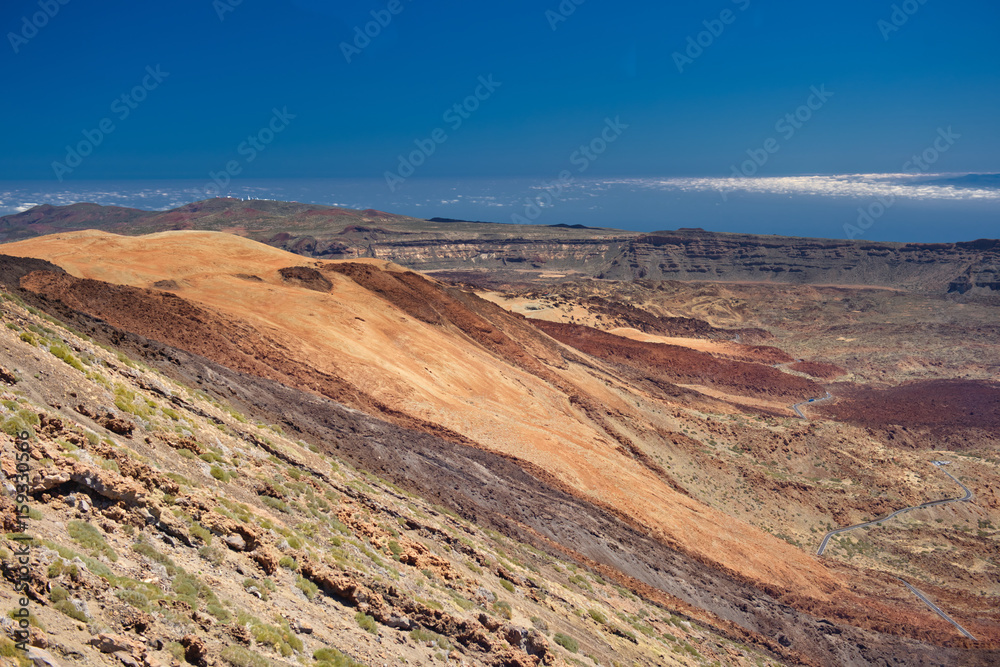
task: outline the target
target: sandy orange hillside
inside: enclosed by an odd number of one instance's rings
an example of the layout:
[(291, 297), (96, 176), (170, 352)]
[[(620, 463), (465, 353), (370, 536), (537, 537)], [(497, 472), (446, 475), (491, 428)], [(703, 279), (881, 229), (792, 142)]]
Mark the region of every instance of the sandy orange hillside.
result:
[[(665, 541), (769, 587), (825, 601), (841, 586), (818, 560), (757, 529), (684, 496), (634, 458), (624, 454), (605, 424), (596, 423), (569, 394), (573, 391), (616, 416), (622, 431), (647, 432), (640, 424), (669, 431), (664, 415), (636, 407), (644, 398), (590, 367), (550, 359), (542, 366), (559, 381), (548, 380), (494, 354), (452, 326), (440, 326), (421, 321), (337, 271), (320, 271), (332, 286), (327, 292), (308, 288), (281, 275), (280, 269), (306, 266), (320, 270), (336, 262), (315, 262), (239, 237), (210, 232), (168, 232), (142, 237), (124, 237), (92, 231), (48, 236), (4, 246), (4, 254), (45, 259), (64, 268), (72, 276), (143, 288), (161, 285), (185, 299), (253, 327), (292, 356), (322, 371), (350, 379), (360, 390), (405, 413), (452, 430), (486, 448), (535, 463), (585, 498), (618, 509)], [(100, 312), (100, 304), (84, 304), (95, 315), (115, 324), (116, 312)], [(402, 271), (391, 263), (370, 261), (380, 271)]]

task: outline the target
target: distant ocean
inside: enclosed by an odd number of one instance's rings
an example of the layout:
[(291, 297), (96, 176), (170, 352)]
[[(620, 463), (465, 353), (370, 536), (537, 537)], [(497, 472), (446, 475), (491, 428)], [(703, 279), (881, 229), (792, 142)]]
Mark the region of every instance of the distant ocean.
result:
[[(362, 209), (370, 208), (422, 218), (440, 217), (476, 221), (582, 225), (644, 231), (698, 227), (706, 230), (841, 239), (852, 238), (883, 241), (948, 242), (1000, 237), (1000, 174), (858, 174), (850, 175), (815, 175), (763, 178), (661, 178), (543, 179), (410, 179), (391, 191), (382, 179), (278, 179), (235, 181), (221, 194), (246, 199), (275, 199)], [(220, 194), (202, 181), (120, 181), (52, 182), (0, 181), (0, 215), (21, 211), (43, 203), (58, 205), (86, 202), (154, 210), (169, 209)]]

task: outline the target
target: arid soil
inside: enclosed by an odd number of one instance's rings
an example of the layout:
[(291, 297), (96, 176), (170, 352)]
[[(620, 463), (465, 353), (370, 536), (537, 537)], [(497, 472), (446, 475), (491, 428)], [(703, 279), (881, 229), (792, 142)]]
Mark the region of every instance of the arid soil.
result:
[[(995, 387), (977, 383), (978, 399), (962, 399), (970, 385), (955, 385), (930, 404), (926, 390), (889, 389), (877, 362), (853, 363), (822, 326), (840, 327), (830, 308), (859, 310), (857, 328), (874, 332), (873, 311), (889, 326), (920, 326), (919, 301), (903, 296), (907, 317), (884, 312), (898, 297), (844, 289), (800, 287), (788, 292), (790, 310), (815, 310), (810, 329), (777, 326), (776, 302), (766, 287), (625, 283), (586, 282), (552, 286), (548, 292), (472, 294), (381, 261), (312, 262), (234, 237), (190, 232), (127, 239), (87, 231), (4, 246), (4, 252), (49, 260), (69, 273), (29, 262), (0, 273), (9, 287), (97, 338), (132, 350), (169, 374), (218, 393), (218, 398), (308, 436), (317, 446), (539, 548), (592, 564), (608, 577), (735, 637), (809, 664), (865, 664), (906, 654), (908, 664), (988, 664), (987, 653), (942, 653), (934, 646), (971, 647), (892, 578), (905, 575), (938, 599), (989, 648), (1000, 637), (995, 530), (947, 535), (933, 520), (951, 512), (950, 526), (1000, 524), (999, 499), (986, 490), (996, 477)], [(827, 529), (953, 493), (928, 464), (943, 451), (928, 445), (932, 423), (946, 438), (978, 427), (955, 470), (978, 489), (976, 506), (938, 508), (915, 520), (924, 544), (954, 545), (980, 540), (960, 567), (949, 570), (931, 555), (908, 559), (923, 548), (900, 537), (837, 544), (830, 558), (815, 559), (813, 541)], [(889, 400), (899, 394), (933, 408), (917, 432), (863, 421), (863, 398), (875, 400), (875, 415), (910, 414)], [(788, 406), (829, 390), (838, 398), (830, 405), (805, 408), (814, 422), (799, 421)], [(965, 410), (965, 418), (937, 424), (934, 410)], [(859, 386), (859, 380), (876, 377), (882, 387)], [(892, 354), (921, 354), (917, 347), (901, 347)], [(607, 304), (616, 298), (630, 305), (616, 310)]]
[(833, 380), (847, 374), (845, 370), (833, 364), (815, 361), (807, 362), (802, 361), (789, 365), (789, 369), (803, 373), (822, 380)]
[(996, 432), (1000, 430), (1000, 384), (983, 381), (951, 380), (911, 381), (891, 388), (851, 387), (837, 393), (843, 399), (830, 406), (822, 406), (817, 409), (841, 421), (849, 422), (871, 427), (883, 427), (888, 425), (914, 427), (932, 427), (941, 432), (945, 432), (972, 428)]
[(678, 346), (629, 340), (580, 325), (552, 323), (539, 320), (536, 326), (554, 338), (592, 356), (635, 369), (654, 379), (658, 377), (680, 383), (697, 381), (704, 384), (721, 386), (738, 395), (771, 396), (789, 399), (798, 399), (822, 393), (814, 382), (785, 374), (769, 366), (721, 360), (709, 354)]

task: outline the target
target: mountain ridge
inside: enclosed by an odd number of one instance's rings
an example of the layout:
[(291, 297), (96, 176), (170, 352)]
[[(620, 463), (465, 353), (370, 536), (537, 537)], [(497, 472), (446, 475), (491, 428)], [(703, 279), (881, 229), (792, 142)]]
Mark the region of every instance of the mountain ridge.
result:
[(878, 242), (740, 234), (689, 229), (643, 233), (572, 225), (530, 226), (496, 223), (434, 222), (369, 210), (362, 211), (285, 202), (218, 199), (198, 202), (169, 211), (155, 212), (82, 204), (63, 207), (42, 206), (0, 219), (0, 240), (7, 242), (44, 234), (89, 228), (129, 235), (184, 229), (222, 231), (243, 236), (307, 257), (319, 259), (377, 258), (392, 261), (413, 270), (450, 273), (468, 272), (542, 281), (558, 278), (755, 281), (801, 284), (831, 284), (885, 286), (965, 298), (1000, 299), (1000, 241), (989, 239), (952, 243)]

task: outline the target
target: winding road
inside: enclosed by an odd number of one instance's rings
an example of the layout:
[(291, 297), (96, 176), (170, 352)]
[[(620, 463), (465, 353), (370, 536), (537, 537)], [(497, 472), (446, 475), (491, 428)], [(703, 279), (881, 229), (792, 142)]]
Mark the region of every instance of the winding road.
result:
[(942, 471), (947, 475), (966, 492), (965, 496), (960, 498), (951, 498), (927, 502), (916, 506), (907, 507), (896, 511), (886, 516), (870, 521), (838, 529), (831, 531), (825, 535), (816, 554), (822, 556), (827, 547), (830, 539), (835, 535), (857, 529), (867, 527), (878, 524), (893, 518), (898, 515), (917, 509), (922, 509), (946, 504), (956, 502), (971, 502), (973, 495), (970, 489), (969, 489), (951, 474), (942, 469)]
[(807, 419), (806, 415), (800, 410), (800, 406), (818, 403), (833, 398), (829, 391), (827, 391), (826, 396), (819, 398), (813, 398), (796, 404), (792, 406), (793, 409), (798, 416), (803, 419)]
[[(973, 498), (972, 491), (950, 473), (943, 467), (951, 463), (947, 461), (935, 461), (931, 464), (937, 467), (965, 491), (965, 495), (960, 498), (950, 498), (927, 502), (916, 506), (907, 507), (897, 510), (886, 516), (870, 521), (830, 531), (824, 537), (817, 551), (817, 556), (822, 556), (831, 538), (838, 534), (882, 523), (904, 513), (918, 509), (923, 509), (956, 502), (971, 502)], [(973, 641), (978, 641), (972, 634), (942, 610), (919, 590), (904, 580), (897, 578), (905, 586), (934, 612), (952, 625), (963, 635)], [(799, 407), (832, 399), (833, 397), (828, 390), (826, 396), (821, 398), (813, 398), (793, 405), (792, 409), (801, 419), (809, 419), (803, 414)], [(785, 364), (775, 364), (775, 368), (784, 369)]]
[[(884, 517), (871, 521), (842, 528), (831, 531), (825, 535), (816, 554), (822, 556), (831, 538), (837, 534), (882, 523), (894, 517), (912, 510), (928, 508), (955, 502), (971, 502), (973, 497), (972, 491), (950, 473), (942, 468), (949, 462), (936, 461), (932, 463), (939, 468), (966, 492), (962, 498), (951, 498), (927, 502), (916, 506), (907, 507), (896, 511)], [(920, 591), (904, 580), (898, 579), (934, 612), (957, 628), (963, 635), (976, 642), (975, 637), (936, 605)]]

